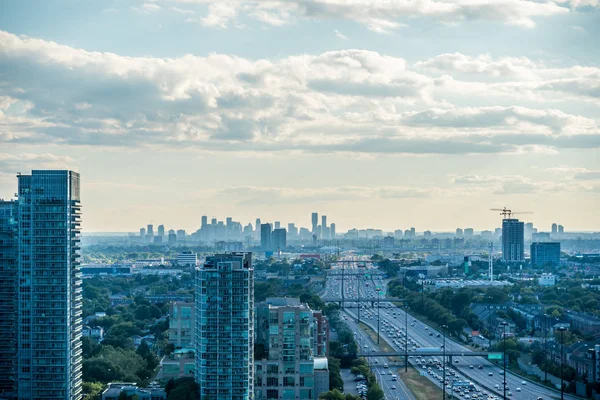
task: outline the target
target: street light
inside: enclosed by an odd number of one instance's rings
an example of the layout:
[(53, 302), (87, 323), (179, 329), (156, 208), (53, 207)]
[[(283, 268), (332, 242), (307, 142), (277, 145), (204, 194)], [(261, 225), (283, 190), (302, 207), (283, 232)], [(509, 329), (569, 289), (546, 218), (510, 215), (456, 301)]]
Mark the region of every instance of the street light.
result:
[(378, 288), (377, 293), (378, 298), (377, 307), (377, 312), (378, 310), (377, 319), (377, 343), (379, 346), (380, 340), (380, 291)]
[(408, 311), (409, 307), (406, 303), (404, 306), (405, 310), (405, 359), (405, 372), (407, 372), (408, 362), (408, 322), (407, 324), (408, 318)]
[(561, 378), (561, 400), (564, 400), (564, 388), (563, 375), (564, 355), (564, 334), (565, 330), (566, 330), (564, 326), (560, 326), (559, 328), (561, 341), (561, 366), (560, 370)]
[(503, 396), (504, 400), (506, 400), (506, 328), (508, 324), (506, 321), (502, 321), (503, 329)]
[(446, 398), (446, 355), (445, 338), (446, 340), (445, 330), (447, 327), (446, 325), (442, 325), (443, 343), (442, 347), (443, 349), (443, 359), (442, 363), (443, 373), (443, 400), (447, 399)]
[(544, 382), (546, 383), (548, 380), (547, 373), (548, 365), (547, 358), (548, 360), (547, 351), (547, 338), (548, 320), (549, 316), (546, 314), (544, 314), (543, 330), (544, 336)]

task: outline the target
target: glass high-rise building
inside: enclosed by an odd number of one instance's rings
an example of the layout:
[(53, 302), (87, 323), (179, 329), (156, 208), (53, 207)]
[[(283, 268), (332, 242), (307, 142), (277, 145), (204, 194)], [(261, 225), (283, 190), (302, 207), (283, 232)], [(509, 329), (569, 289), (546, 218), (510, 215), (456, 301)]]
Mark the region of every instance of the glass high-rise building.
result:
[(0, 201), (0, 399), (9, 398), (16, 398), (17, 367), (16, 363), (17, 347), (17, 273), (16, 269), (17, 251), (17, 225), (16, 221), (17, 201)]
[[(18, 175), (18, 198), (12, 219), (16, 222), (16, 257), (14, 265), (18, 279), (14, 288), (17, 323), (14, 327), (16, 336), (14, 363), (16, 367), (15, 390), (17, 399), (66, 399), (73, 400), (82, 398), (82, 351), (81, 347), (82, 309), (82, 293), (80, 265), (80, 178), (78, 173), (62, 170), (35, 170), (29, 175)], [(0, 325), (7, 329), (6, 315), (0, 312)]]
[(253, 398), (254, 365), (254, 276), (251, 253), (231, 253), (229, 254), (218, 254), (207, 258), (205, 264), (196, 270), (195, 296), (196, 308), (196, 380), (200, 387), (200, 400), (249, 400)]
[(502, 228), (502, 257), (505, 262), (524, 262), (524, 223), (519, 221), (518, 219), (503, 219)]

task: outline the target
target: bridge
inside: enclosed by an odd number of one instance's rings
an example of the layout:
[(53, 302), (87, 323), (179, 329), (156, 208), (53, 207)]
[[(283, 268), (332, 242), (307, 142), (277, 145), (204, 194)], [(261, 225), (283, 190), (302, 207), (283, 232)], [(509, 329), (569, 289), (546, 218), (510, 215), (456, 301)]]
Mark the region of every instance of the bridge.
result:
[(378, 297), (368, 298), (364, 297), (354, 298), (341, 298), (343, 297), (336, 298), (326, 297), (321, 299), (325, 302), (336, 302), (340, 303), (345, 302), (345, 303), (354, 302), (402, 302), (405, 300), (403, 299), (384, 297)]
[(335, 272), (329, 272), (328, 271), (327, 276), (356, 276), (363, 276), (367, 275), (372, 276), (383, 276), (386, 274), (382, 272), (371, 272), (371, 270), (368, 270), (368, 272), (351, 273), (343, 272), (337, 272), (339, 270), (334, 270)]
[(444, 353), (443, 351), (409, 351), (406, 353), (402, 351), (397, 352), (362, 352), (358, 354), (362, 357), (404, 357), (405, 355), (412, 356), (423, 356), (428, 357), (433, 356), (437, 356), (444, 357), (442, 356), (451, 357), (455, 356), (458, 357), (488, 357), (489, 352), (466, 352), (448, 351)]

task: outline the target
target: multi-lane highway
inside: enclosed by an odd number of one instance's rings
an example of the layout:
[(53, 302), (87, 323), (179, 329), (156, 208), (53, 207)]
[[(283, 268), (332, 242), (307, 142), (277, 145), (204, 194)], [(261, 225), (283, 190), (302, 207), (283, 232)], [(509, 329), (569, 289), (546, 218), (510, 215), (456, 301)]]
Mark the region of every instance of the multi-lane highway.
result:
[[(372, 370), (376, 375), (378, 381), (384, 392), (386, 400), (415, 400), (414, 396), (402, 381), (398, 379), (394, 380), (395, 369), (384, 367), (388, 362), (387, 357), (369, 357), (367, 358)], [(372, 351), (378, 351), (380, 350), (376, 343), (363, 331), (358, 326), (350, 317), (345, 321), (349, 327), (355, 332), (355, 338), (359, 347), (360, 354), (367, 354)]]
[[(476, 394), (478, 398), (503, 398), (503, 380), (502, 369), (481, 357), (453, 357), (452, 369), (458, 374), (458, 379), (462, 380), (466, 379), (474, 383), (481, 390), (470, 395)], [(399, 351), (404, 351), (404, 343), (405, 315), (403, 310), (386, 302), (382, 302), (379, 310), (380, 316), (380, 327), (382, 335), (391, 346)], [(559, 398), (560, 394), (545, 387), (526, 380), (514, 374), (508, 372), (506, 377), (508, 397), (525, 400), (554, 399)], [(431, 347), (440, 348), (443, 340), (442, 334), (414, 318), (408, 314), (408, 333), (409, 343), (409, 349), (424, 347)], [(378, 294), (375, 289), (378, 287), (383, 290), (378, 295), (385, 297), (386, 283), (380, 280), (358, 279), (348, 277), (345, 282), (344, 289), (346, 298), (377, 298)], [(342, 290), (340, 277), (328, 280), (324, 297), (339, 298)], [(373, 328), (377, 329), (377, 310), (370, 308), (361, 308), (361, 322), (365, 322)], [(469, 348), (451, 339), (446, 336), (446, 349), (450, 352), (472, 352)], [(357, 303), (346, 303), (351, 307), (346, 310), (349, 316), (358, 317)], [(359, 269), (351, 265), (346, 267), (346, 272), (353, 273), (358, 273)], [(434, 376), (427, 376), (439, 386), (441, 381)], [(564, 395), (568, 399), (573, 400), (578, 399), (574, 396)], [(410, 359), (411, 364), (416, 365), (416, 359)], [(447, 380), (451, 383), (450, 379), (447, 375)], [(373, 267), (367, 264), (367, 268)]]

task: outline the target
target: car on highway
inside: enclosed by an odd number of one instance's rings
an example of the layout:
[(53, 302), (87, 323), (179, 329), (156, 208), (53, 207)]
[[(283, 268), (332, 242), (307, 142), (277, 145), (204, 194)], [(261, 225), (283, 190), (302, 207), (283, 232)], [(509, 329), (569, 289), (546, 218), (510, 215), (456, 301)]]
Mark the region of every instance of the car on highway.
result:
[(489, 371), (488, 376), (493, 376), (493, 374), (494, 373), (490, 372)]
[(523, 380), (521, 383), (522, 385), (526, 385), (527, 383), (527, 382)]

